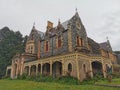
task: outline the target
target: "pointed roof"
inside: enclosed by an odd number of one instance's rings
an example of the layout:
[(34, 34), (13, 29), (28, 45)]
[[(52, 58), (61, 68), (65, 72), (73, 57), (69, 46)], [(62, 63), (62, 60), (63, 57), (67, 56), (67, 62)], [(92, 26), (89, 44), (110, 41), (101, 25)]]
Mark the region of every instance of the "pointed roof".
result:
[(63, 25), (61, 23), (59, 18), (58, 22), (57, 29), (64, 29)]
[(79, 15), (77, 11), (76, 10), (75, 16), (79, 17)]
[[(39, 36), (40, 39), (43, 39), (44, 37), (44, 33), (40, 31), (35, 28), (35, 23), (34, 23), (31, 31), (28, 38), (29, 41), (32, 37), (33, 39), (33, 35), (34, 37)], [(36, 36), (36, 34), (37, 34), (37, 35)]]
[(74, 17), (76, 17), (80, 19), (78, 12), (76, 11), (75, 15), (73, 17), (68, 20), (67, 20), (64, 22), (62, 24), (65, 29), (67, 29), (67, 25), (72, 21)]

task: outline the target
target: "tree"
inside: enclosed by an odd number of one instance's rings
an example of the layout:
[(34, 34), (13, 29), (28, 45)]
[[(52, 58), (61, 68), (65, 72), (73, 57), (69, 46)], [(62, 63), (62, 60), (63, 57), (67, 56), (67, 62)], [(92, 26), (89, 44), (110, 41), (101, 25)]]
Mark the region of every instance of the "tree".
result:
[(4, 76), (5, 75), (6, 67), (11, 64), (12, 60), (12, 57), (17, 53), (23, 53), (25, 48), (26, 38), (28, 37), (23, 38), (22, 34), (18, 31), (16, 32), (15, 32), (11, 30), (7, 27), (5, 27), (1, 29), (0, 32), (0, 39), (1, 37), (0, 44), (0, 76)]

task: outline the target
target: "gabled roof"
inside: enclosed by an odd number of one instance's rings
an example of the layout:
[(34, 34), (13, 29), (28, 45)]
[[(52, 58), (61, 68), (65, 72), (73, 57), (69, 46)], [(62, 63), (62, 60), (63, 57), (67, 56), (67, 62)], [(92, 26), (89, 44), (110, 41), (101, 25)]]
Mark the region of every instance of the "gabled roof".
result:
[(88, 37), (87, 36), (88, 42), (88, 43), (91, 47), (93, 55), (94, 54), (100, 54), (100, 48), (99, 44), (92, 39)]
[(41, 38), (42, 39), (46, 38), (44, 37), (48, 35), (48, 36), (52, 36), (58, 33), (59, 30), (64, 30), (62, 31), (66, 30), (69, 23), (71, 22), (75, 23), (73, 22), (75, 18), (80, 18), (78, 12), (76, 12), (74, 16), (68, 20), (64, 21), (66, 22), (60, 23), (60, 21), (59, 21), (57, 26), (52, 28), (49, 30), (48, 30), (44, 33), (35, 29), (35, 27), (34, 25), (32, 30), (36, 30)]
[(73, 19), (75, 18), (73, 17), (80, 18), (78, 12), (76, 12), (74, 16), (68, 20), (67, 20), (64, 22), (62, 24), (65, 29), (67, 29), (67, 26), (72, 20)]
[(108, 51), (108, 46), (107, 42), (104, 42), (99, 44), (101, 48), (107, 51)]
[(101, 48), (105, 50), (105, 51), (109, 51), (112, 52), (112, 49), (108, 39), (107, 41), (99, 44)]

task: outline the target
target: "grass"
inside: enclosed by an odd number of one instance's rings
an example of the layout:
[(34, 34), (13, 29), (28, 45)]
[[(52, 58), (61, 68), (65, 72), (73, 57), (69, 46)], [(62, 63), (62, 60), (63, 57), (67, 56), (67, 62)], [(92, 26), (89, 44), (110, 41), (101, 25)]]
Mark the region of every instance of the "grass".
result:
[(95, 83), (98, 84), (103, 84), (116, 85), (120, 85), (120, 78), (114, 78), (116, 79), (112, 79), (112, 82), (108, 82), (108, 80), (103, 80), (105, 81), (102, 80), (98, 82)]
[(120, 88), (105, 87), (90, 85), (70, 85), (58, 83), (52, 82), (36, 82), (32, 81), (20, 80), (13, 80), (3, 79), (1, 80), (0, 81), (0, 90), (109, 90), (107, 89), (112, 90), (120, 90)]

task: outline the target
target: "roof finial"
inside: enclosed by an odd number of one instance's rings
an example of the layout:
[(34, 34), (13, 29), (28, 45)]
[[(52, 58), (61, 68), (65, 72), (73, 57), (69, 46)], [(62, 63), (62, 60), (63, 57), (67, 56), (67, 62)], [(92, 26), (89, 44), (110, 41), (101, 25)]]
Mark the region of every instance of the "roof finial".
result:
[(75, 10), (77, 13), (77, 8)]
[(60, 24), (60, 19), (58, 19), (58, 24)]
[(107, 41), (109, 40), (108, 36), (106, 37)]
[(33, 24), (33, 29), (35, 29), (35, 21)]
[(34, 21), (33, 26), (35, 26), (35, 22)]

